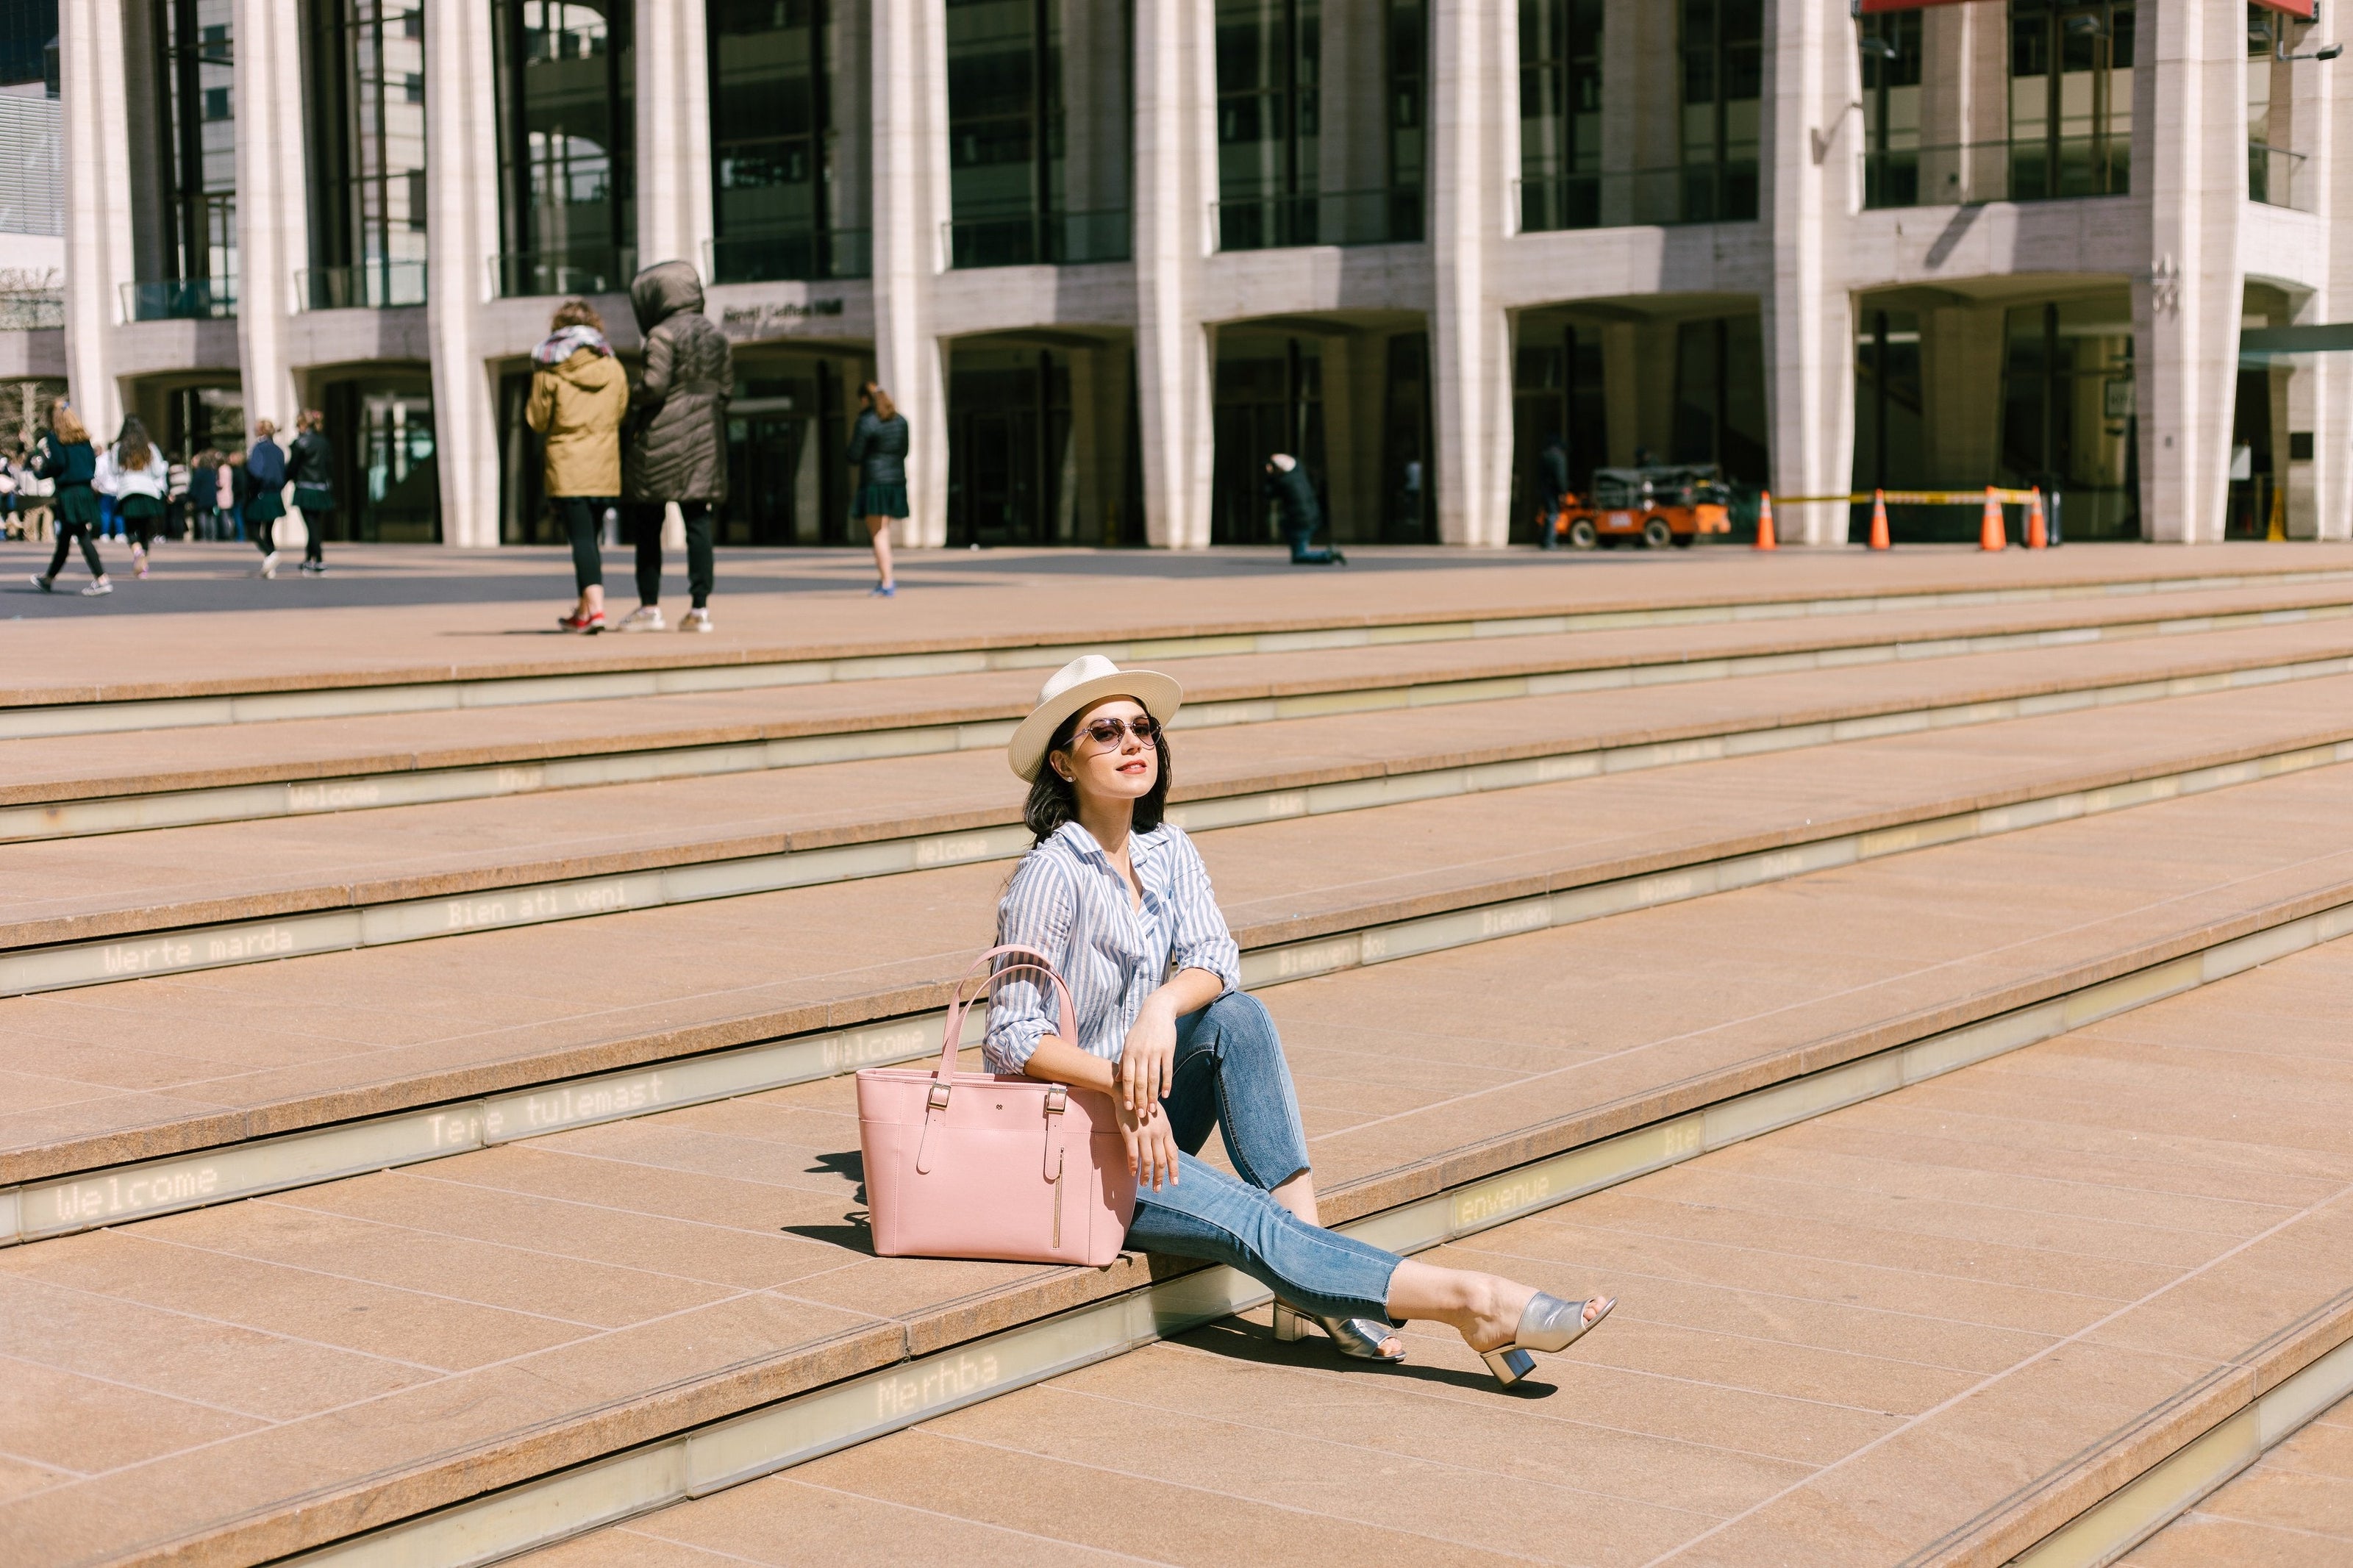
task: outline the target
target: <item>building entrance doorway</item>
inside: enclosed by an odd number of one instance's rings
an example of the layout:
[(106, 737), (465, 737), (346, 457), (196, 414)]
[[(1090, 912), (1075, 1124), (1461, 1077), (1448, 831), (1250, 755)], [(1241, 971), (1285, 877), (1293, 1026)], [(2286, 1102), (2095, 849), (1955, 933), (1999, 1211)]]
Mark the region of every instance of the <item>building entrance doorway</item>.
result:
[(735, 396), (730, 405), (728, 426), (729, 497), (720, 510), (716, 538), (722, 544), (765, 545), (864, 543), (863, 528), (850, 538), (848, 471), (841, 458), (847, 446), (850, 384), (862, 374), (862, 361), (815, 356), (739, 361)]

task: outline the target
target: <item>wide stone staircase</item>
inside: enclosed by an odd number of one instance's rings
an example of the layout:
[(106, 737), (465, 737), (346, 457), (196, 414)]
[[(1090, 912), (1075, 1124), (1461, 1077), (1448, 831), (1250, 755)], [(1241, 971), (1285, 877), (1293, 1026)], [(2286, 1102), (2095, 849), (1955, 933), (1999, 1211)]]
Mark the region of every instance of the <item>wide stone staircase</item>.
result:
[[(636, 1562), (1050, 1559), (2068, 1563), (2113, 1562), (2353, 1387), (2353, 557), (2314, 549), (2195, 559), (2081, 549), (2042, 558), (1811, 564), (1756, 572), (1466, 572), (1422, 595), (1367, 574), (1289, 608), (1261, 594), (1140, 617), (1084, 599), (1105, 635), (1009, 633), (967, 605), (944, 632), (650, 649), (629, 638), (439, 667), (406, 658), (175, 683), (28, 679), (0, 701), (0, 1559), (41, 1563)], [(1329, 1220), (1375, 1240), (1622, 1301), (1609, 1325), (1507, 1394), (1450, 1335), (1415, 1331), (1408, 1366), (1370, 1372), (1266, 1334), (1261, 1290), (1236, 1274), (1129, 1256), (1103, 1272), (873, 1258), (864, 1230), (850, 1070), (924, 1055), (1026, 834), (999, 748), (1046, 669), (1091, 647), (1182, 679), (1174, 795), (1293, 1058)]]

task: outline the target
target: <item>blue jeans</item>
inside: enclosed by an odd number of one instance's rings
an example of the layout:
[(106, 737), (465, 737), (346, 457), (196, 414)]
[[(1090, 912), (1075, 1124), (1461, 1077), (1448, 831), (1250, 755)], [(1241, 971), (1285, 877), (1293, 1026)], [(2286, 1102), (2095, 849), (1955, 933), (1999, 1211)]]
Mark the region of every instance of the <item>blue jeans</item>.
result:
[[(1320, 1317), (1365, 1317), (1386, 1321), (1389, 1279), (1400, 1261), (1397, 1255), (1299, 1220), (1274, 1200), (1270, 1190), (1309, 1170), (1309, 1159), (1293, 1084), (1272, 1020), (1258, 999), (1237, 991), (1179, 1020), (1173, 1086), (1163, 1105), (1182, 1153), (1177, 1182), (1155, 1192), (1141, 1187), (1126, 1241), (1138, 1250), (1223, 1262), (1250, 1276), (1303, 1311)], [(1194, 1158), (1215, 1126), (1240, 1179)]]
[(1290, 550), (1290, 558), (1293, 563), (1330, 563), (1335, 559), (1330, 549), (1316, 549), (1309, 547), (1317, 525), (1312, 523), (1304, 527), (1288, 526), (1283, 530)]

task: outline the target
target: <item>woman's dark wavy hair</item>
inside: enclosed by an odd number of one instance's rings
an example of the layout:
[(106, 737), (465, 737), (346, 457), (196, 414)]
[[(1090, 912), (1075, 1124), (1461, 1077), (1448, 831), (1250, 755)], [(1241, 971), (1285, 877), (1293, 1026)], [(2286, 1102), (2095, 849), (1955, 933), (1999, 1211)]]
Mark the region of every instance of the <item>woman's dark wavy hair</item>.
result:
[[(1075, 784), (1054, 771), (1050, 755), (1071, 748), (1082, 713), (1072, 713), (1057, 728), (1048, 748), (1048, 759), (1042, 759), (1025, 806), (1025, 821), (1036, 843), (1041, 843), (1077, 816)], [(1152, 832), (1162, 824), (1172, 777), (1171, 757), (1165, 727), (1155, 739), (1158, 774), (1154, 787), (1134, 804), (1133, 832)]]

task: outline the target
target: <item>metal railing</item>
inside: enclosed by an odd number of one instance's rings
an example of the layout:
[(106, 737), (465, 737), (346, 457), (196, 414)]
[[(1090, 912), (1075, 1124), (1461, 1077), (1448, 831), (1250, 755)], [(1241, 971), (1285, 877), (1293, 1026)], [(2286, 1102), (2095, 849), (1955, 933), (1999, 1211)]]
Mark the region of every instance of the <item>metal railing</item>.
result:
[(501, 254), (491, 258), (493, 290), (501, 298), (617, 292), (626, 290), (637, 270), (635, 247), (575, 245), (535, 251)]
[(1630, 226), (1666, 226), (1725, 221), (1753, 221), (1757, 215), (1758, 167), (1753, 160), (1524, 178), (1513, 184), (1523, 233)]
[(822, 229), (802, 226), (706, 240), (706, 274), (716, 283), (863, 279), (871, 275), (871, 234), (868, 229)]
[(235, 279), (194, 279), (128, 283), (121, 285), (125, 320), (135, 321), (179, 319), (227, 319), (237, 315), (237, 288)]
[(0, 331), (32, 331), (61, 329), (65, 323), (64, 300), (60, 294), (28, 293), (0, 293)]
[(2248, 184), (2250, 200), (2259, 203), (2292, 208), (2300, 206), (2294, 198), (2296, 177), (2306, 155), (2291, 150), (2258, 142), (2248, 143)]
[(427, 264), (421, 260), (385, 259), (344, 266), (300, 269), (295, 274), (297, 297), (302, 310), (312, 310), (356, 308), (388, 308), (418, 306), (427, 303)]
[(2129, 193), (2130, 137), (2120, 134), (2031, 138), (1966, 143), (1877, 147), (1862, 153), (1865, 207), (1872, 209), (2073, 198)]
[(1310, 246), (1353, 246), (1420, 242), (1424, 237), (1423, 192), (1418, 185), (1366, 190), (1227, 198), (1210, 204), (1216, 249), (1234, 251)]
[(1044, 264), (1065, 265), (1125, 261), (1131, 258), (1131, 221), (1127, 208), (1070, 212), (982, 214), (953, 219), (942, 226), (950, 267), (960, 268)]

